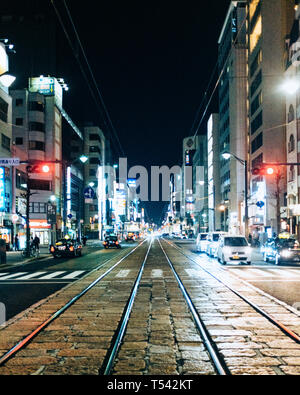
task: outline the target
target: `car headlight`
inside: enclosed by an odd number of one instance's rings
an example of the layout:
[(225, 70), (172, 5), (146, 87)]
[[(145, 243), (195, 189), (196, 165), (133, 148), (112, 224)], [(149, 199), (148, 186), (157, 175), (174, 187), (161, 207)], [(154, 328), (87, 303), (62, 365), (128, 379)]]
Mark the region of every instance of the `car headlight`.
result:
[(286, 258), (291, 256), (291, 252), (290, 251), (286, 249), (287, 250), (282, 250), (280, 254), (281, 256)]

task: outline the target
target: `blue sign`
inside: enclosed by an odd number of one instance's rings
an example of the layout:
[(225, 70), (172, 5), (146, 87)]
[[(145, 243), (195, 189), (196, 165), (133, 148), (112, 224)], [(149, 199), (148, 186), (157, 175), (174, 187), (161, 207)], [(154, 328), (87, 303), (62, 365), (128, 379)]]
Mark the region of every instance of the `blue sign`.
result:
[(259, 201), (256, 203), (257, 207), (262, 208), (265, 204), (263, 201)]
[(128, 186), (134, 188), (136, 188), (136, 181), (138, 180), (131, 178), (127, 180)]
[(94, 188), (88, 187), (84, 189), (84, 195), (85, 199), (93, 199), (95, 195), (95, 191), (92, 189)]
[(0, 211), (5, 211), (5, 169), (4, 167), (0, 167)]

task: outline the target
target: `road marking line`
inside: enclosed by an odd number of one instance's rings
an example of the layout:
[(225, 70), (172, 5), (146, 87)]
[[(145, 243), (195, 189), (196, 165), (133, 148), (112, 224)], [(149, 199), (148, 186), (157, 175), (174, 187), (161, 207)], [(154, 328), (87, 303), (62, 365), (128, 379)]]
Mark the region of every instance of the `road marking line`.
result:
[(287, 270), (281, 269), (269, 269), (269, 271), (279, 276), (288, 277), (295, 277), (295, 275), (286, 271)]
[(6, 275), (10, 273), (0, 273), (0, 276), (5, 276)]
[[(249, 271), (251, 270), (253, 272), (258, 273), (259, 276), (263, 276), (270, 277), (270, 274), (268, 274), (268, 270), (270, 269), (248, 269)], [(272, 277), (272, 274), (271, 275)]]
[(163, 270), (159, 269), (153, 269), (151, 272), (151, 277), (163, 277)]
[(43, 274), (48, 273), (46, 272), (34, 272), (36, 273), (32, 273), (28, 275), (24, 276), (21, 277), (16, 279), (16, 280), (20, 281), (35, 278), (33, 277), (37, 277)]
[(13, 278), (18, 277), (18, 276), (26, 274), (28, 272), (17, 272), (19, 273), (15, 273), (7, 276), (1, 277), (0, 281)]
[(114, 277), (122, 278), (127, 277), (130, 272), (130, 270), (122, 270)]
[(45, 276), (44, 276), (38, 279), (40, 280), (51, 279), (55, 277), (64, 273), (66, 272), (64, 271), (58, 271), (54, 272)]
[(72, 279), (77, 277), (81, 274), (85, 272), (86, 271), (75, 271), (61, 278), (62, 279)]

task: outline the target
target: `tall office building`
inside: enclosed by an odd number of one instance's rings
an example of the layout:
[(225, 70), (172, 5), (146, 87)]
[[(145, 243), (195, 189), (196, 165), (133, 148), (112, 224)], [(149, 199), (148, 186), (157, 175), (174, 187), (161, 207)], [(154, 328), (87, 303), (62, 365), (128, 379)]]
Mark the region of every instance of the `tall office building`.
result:
[[(244, 233), (245, 231), (243, 220), (245, 209), (244, 205), (245, 187), (244, 167), (233, 155), (243, 160), (247, 160), (247, 31), (246, 27), (247, 5), (247, 1), (232, 1), (229, 7), (227, 15), (218, 41), (219, 47), (218, 58), (219, 72), (221, 77), (219, 88), (219, 159), (216, 154), (214, 160), (220, 160), (220, 187), (221, 201), (224, 207), (222, 223), (223, 230), (229, 230), (233, 233)], [(222, 154), (226, 152), (232, 154), (229, 160), (222, 159)]]
[[(285, 95), (280, 90), (285, 70), (285, 53), (286, 37), (290, 32), (294, 18), (294, 8), (295, 2), (291, 0), (253, 0), (249, 1), (248, 23), (249, 51), (248, 55), (249, 111), (249, 162), (252, 169), (257, 167), (263, 163), (286, 162), (286, 120)], [(251, 176), (251, 196), (249, 210), (250, 221), (249, 225), (252, 231), (264, 231), (269, 228), (271, 232), (280, 232), (280, 207), (286, 206), (285, 200), (286, 186), (286, 168), (280, 168), (280, 180), (275, 176)], [(261, 209), (255, 205), (258, 201), (265, 203)], [(277, 196), (277, 180), (279, 184), (279, 196)]]

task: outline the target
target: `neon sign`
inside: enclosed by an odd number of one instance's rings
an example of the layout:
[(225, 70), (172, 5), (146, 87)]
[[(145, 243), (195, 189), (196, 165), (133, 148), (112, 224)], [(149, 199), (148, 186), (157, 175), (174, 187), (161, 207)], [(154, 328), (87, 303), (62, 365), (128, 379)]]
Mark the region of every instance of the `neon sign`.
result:
[(0, 211), (5, 211), (5, 169), (4, 167), (0, 167)]

